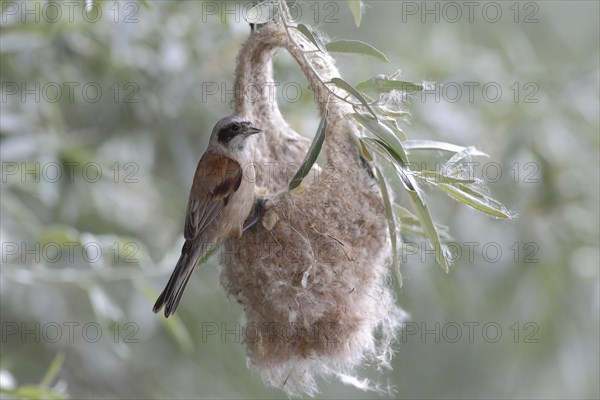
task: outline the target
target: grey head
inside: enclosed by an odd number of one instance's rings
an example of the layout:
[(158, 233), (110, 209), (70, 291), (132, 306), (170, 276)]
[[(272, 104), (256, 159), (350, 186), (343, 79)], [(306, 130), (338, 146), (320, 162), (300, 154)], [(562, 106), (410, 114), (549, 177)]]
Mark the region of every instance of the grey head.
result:
[(262, 132), (261, 130), (252, 126), (250, 122), (237, 115), (233, 115), (220, 119), (213, 129), (209, 145), (214, 149), (220, 149), (226, 152), (229, 151), (242, 151), (244, 147), (247, 138), (257, 133)]

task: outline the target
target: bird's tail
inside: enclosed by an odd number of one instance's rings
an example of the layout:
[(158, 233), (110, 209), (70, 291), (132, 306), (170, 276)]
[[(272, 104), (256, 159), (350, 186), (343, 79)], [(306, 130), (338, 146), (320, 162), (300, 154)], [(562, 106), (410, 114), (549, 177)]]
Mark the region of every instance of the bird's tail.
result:
[(175, 312), (180, 301), (185, 288), (200, 256), (204, 253), (205, 255), (204, 260), (215, 251), (211, 250), (202, 252), (202, 249), (197, 248), (192, 240), (186, 240), (182, 249), (181, 255), (171, 276), (165, 288), (157, 300), (153, 308), (153, 313), (157, 313), (165, 306), (164, 314), (167, 318)]

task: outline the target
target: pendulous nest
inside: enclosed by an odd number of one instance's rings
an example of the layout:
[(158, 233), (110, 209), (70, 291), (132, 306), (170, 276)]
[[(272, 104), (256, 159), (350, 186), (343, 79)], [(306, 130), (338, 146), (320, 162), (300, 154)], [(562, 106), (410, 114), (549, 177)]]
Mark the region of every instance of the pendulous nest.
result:
[[(250, 363), (270, 385), (281, 388), (290, 395), (315, 394), (318, 390), (314, 378), (334, 375), (365, 388), (373, 387), (365, 381), (359, 381), (352, 376), (362, 363), (373, 360), (380, 366), (389, 366), (393, 341), (404, 317), (403, 311), (396, 305), (394, 293), (388, 280), (390, 247), (383, 203), (374, 177), (361, 159), (358, 146), (344, 113), (352, 111), (348, 104), (331, 97), (321, 82), (340, 75), (328, 54), (306, 53), (306, 60), (279, 24), (269, 23), (251, 34), (237, 56), (235, 113), (247, 118), (266, 132), (254, 138), (252, 155), (256, 172), (257, 196), (267, 199), (265, 215), (255, 231), (249, 231), (239, 240), (228, 240), (223, 251), (221, 281), (227, 293), (243, 306), (246, 319), (245, 343)], [(316, 165), (298, 188), (288, 192), (289, 181), (306, 155), (310, 142), (292, 130), (283, 118), (275, 100), (271, 57), (280, 48), (287, 50), (299, 64), (317, 100), (320, 114), (328, 110), (328, 122), (324, 147), (328, 162), (321, 168)], [(294, 41), (307, 49), (311, 45), (299, 34)]]

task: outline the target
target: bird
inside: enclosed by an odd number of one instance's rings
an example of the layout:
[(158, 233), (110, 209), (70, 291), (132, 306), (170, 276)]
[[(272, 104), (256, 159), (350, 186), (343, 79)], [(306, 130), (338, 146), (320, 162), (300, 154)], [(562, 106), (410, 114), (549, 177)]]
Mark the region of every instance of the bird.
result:
[(254, 202), (255, 173), (247, 143), (248, 138), (262, 131), (240, 116), (232, 115), (218, 121), (214, 127), (207, 148), (198, 163), (189, 196), (184, 227), (184, 242), (180, 257), (166, 286), (154, 305), (153, 312), (158, 313), (164, 306), (164, 314), (167, 318), (176, 311), (187, 283), (199, 259), (212, 253), (222, 242), (231, 237), (240, 239), (243, 233), (257, 223), (256, 217), (246, 228), (242, 226), (249, 215)]

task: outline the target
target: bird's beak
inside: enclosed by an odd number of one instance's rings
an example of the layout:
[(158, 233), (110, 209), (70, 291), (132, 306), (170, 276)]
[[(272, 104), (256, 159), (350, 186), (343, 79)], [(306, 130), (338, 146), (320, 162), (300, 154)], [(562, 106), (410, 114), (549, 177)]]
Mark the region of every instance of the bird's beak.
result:
[(248, 136), (253, 135), (258, 133), (263, 132), (262, 130), (252, 126), (248, 126), (246, 130), (246, 136)]

